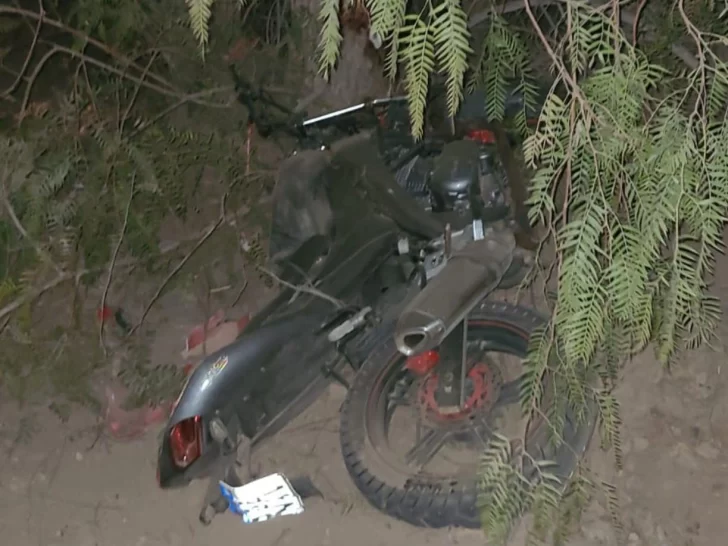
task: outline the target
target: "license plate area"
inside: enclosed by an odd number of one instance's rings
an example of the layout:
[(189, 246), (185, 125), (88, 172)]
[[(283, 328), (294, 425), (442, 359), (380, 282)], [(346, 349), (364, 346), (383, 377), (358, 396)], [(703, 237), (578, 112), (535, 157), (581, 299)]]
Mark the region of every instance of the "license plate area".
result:
[(240, 516), (244, 523), (256, 523), (270, 520), (282, 516), (301, 514), (304, 510), (304, 506), (300, 496), (293, 488), (288, 480), (281, 473), (272, 474), (237, 487), (231, 486), (221, 481), (219, 485), (222, 496), (228, 501), (230, 511)]

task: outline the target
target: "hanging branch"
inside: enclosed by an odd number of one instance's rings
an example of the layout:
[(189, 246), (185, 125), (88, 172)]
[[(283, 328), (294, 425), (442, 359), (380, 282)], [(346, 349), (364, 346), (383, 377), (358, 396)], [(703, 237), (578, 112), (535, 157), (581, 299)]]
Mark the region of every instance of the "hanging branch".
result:
[[(131, 179), (129, 195), (122, 226), (109, 266), (107, 280), (101, 297), (100, 308), (102, 315), (106, 306), (106, 302), (119, 252), (126, 233), (131, 207), (135, 192), (136, 172), (134, 172)], [(106, 321), (102, 318), (99, 325), (99, 340), (105, 357), (107, 354), (106, 345), (104, 341), (104, 329)]]
[(49, 265), (54, 268), (57, 272), (61, 272), (60, 268), (54, 261), (50, 255), (43, 249), (39, 243), (34, 240), (23, 226), (7, 196), (3, 190), (1, 199), (13, 224), (24, 239), (26, 239), (33, 247), (38, 255)]
[[(548, 6), (565, 3), (569, 0), (508, 0), (501, 4), (475, 14), (471, 16), (468, 23), (468, 27), (472, 28), (490, 20), (494, 13), (503, 14), (511, 13), (522, 10)], [(696, 69), (699, 65), (699, 60), (692, 54), (688, 48), (678, 44), (673, 44), (670, 48), (673, 54), (691, 69)], [(619, 13), (621, 24), (635, 28), (639, 19), (639, 15), (628, 9), (622, 8)], [(601, 11), (606, 10), (612, 6), (611, 0), (605, 3), (598, 0), (587, 0), (587, 2), (594, 10)]]
[[(22, 105), (21, 114), (27, 107), (32, 87), (44, 65), (55, 53), (62, 53), (136, 83), (141, 86), (167, 96), (180, 99), (180, 103), (191, 102), (204, 106), (218, 108), (228, 108), (235, 101), (231, 100), (222, 103), (203, 100), (203, 97), (218, 93), (229, 92), (233, 90), (232, 86), (221, 87), (203, 94), (199, 93), (186, 93), (178, 89), (163, 77), (149, 70), (151, 64), (144, 67), (100, 41), (55, 19), (47, 18), (44, 11), (36, 12), (15, 7), (0, 6), (0, 15), (14, 15), (37, 20), (37, 26), (32, 45), (17, 81), (0, 96), (5, 96), (15, 90), (28, 68), (38, 42), (48, 43), (38, 37), (42, 26), (47, 25), (59, 29), (100, 50), (125, 68), (121, 69), (82, 52), (57, 44), (51, 43), (51, 49), (40, 59), (29, 77)], [(137, 74), (129, 73), (130, 68)]]
[(39, 0), (39, 15), (36, 26), (34, 30), (32, 42), (30, 46), (23, 65), (17, 75), (15, 80), (0, 96), (10, 97), (22, 80), (30, 64), (30, 62), (35, 52), (39, 37), (41, 28), (43, 24), (45, 16), (45, 11), (43, 7), (42, 0)]

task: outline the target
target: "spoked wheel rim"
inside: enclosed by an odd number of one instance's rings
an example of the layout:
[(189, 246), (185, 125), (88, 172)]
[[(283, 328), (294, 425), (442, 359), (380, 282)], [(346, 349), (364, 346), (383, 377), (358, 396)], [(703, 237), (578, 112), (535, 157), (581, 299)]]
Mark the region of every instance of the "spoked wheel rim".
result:
[[(406, 358), (395, 351), (377, 376), (366, 400), (365, 426), (368, 439), (383, 463), (403, 474), (438, 482), (454, 482), (474, 479), (481, 453), (494, 433), (502, 433), (497, 422), (503, 410), (508, 408), (512, 420), (515, 411), (521, 418), (519, 402), (520, 367), (527, 350), (529, 333), (509, 324), (486, 320), (471, 319), (468, 323), (467, 364), (464, 403), (456, 413), (443, 413), (438, 406), (434, 393), (438, 382), (437, 368), (424, 375), (418, 375), (405, 369)], [(403, 446), (412, 435), (407, 434), (407, 426), (395, 421), (396, 412), (402, 408), (412, 424), (414, 441), (409, 449)], [(526, 431), (526, 423), (520, 420), (521, 430)], [(433, 465), (436, 458), (446, 463)], [(521, 435), (515, 434), (513, 441)]]

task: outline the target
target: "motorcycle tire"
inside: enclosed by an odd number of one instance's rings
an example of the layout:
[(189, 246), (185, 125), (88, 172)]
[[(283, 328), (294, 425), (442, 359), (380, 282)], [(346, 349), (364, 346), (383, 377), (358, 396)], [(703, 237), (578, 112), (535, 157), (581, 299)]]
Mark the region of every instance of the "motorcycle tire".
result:
[[(389, 446), (372, 440), (372, 432), (377, 426), (369, 420), (368, 415), (373, 415), (378, 398), (377, 391), (383, 392), (384, 385), (399, 359), (394, 341), (391, 335), (381, 341), (361, 367), (349, 391), (341, 411), (340, 442), (346, 467), (357, 487), (373, 506), (388, 515), (419, 527), (440, 528), (452, 526), (478, 529), (481, 525), (478, 497), (478, 476), (445, 479), (425, 474), (403, 464), (393, 463), (386, 455)], [(482, 302), (469, 317), (469, 339), (492, 342), (502, 351), (518, 357), (525, 357), (530, 336), (536, 328), (544, 324), (544, 319), (532, 310), (500, 302)], [(537, 459), (555, 461), (556, 467), (552, 470), (566, 482), (573, 473), (593, 434), (597, 414), (596, 406), (589, 407), (586, 418), (577, 423), (576, 417), (568, 411), (565, 416), (564, 441), (560, 447), (554, 448), (550, 442), (547, 423), (531, 423), (527, 439), (527, 451)]]

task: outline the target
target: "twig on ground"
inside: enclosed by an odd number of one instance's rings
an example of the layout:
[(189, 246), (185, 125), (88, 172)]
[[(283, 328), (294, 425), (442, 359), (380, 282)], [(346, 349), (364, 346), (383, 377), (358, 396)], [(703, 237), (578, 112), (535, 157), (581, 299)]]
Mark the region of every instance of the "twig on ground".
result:
[(290, 532), (290, 528), (284, 528), (278, 536), (271, 544), (271, 546), (277, 546), (284, 541), (287, 536)]
[(296, 285), (282, 279), (274, 273), (262, 266), (256, 266), (257, 269), (281, 285), (294, 291), (297, 293), (306, 293), (322, 299), (331, 303), (336, 307), (340, 309), (346, 305), (341, 301), (317, 289), (310, 285)]
[(8, 315), (3, 321), (1, 325), (0, 323), (0, 335), (4, 332), (8, 325), (10, 321), (10, 315)]
[(131, 206), (133, 201), (135, 191), (136, 171), (132, 176), (130, 184), (129, 198), (127, 204), (121, 230), (109, 266), (107, 278), (100, 302), (100, 308), (102, 316), (99, 322), (99, 341), (105, 358), (107, 355), (107, 351), (104, 339), (104, 330), (106, 321), (103, 317), (103, 311), (105, 307), (108, 294), (112, 280), (114, 269), (123, 240), (127, 229)]
[[(75, 272), (61, 272), (58, 276), (39, 287), (33, 290), (30, 290), (10, 303), (0, 308), (0, 320), (4, 319), (10, 315), (25, 304), (36, 299), (48, 291), (64, 283), (72, 280), (77, 283), (85, 276), (101, 272), (105, 269), (109, 270), (107, 266), (89, 269), (82, 269)], [(160, 254), (165, 255), (175, 251), (186, 242), (190, 242), (190, 239), (186, 239), (175, 242), (160, 250)], [(122, 267), (133, 267), (138, 264), (138, 260), (134, 259), (126, 259), (121, 261), (117, 261), (115, 269)], [(218, 221), (214, 224), (207, 228), (202, 235), (203, 239), (207, 239), (222, 222)], [(197, 246), (193, 249), (193, 253), (202, 245), (198, 240)], [(189, 259), (190, 255), (187, 255), (184, 260)]]
[(84, 276), (93, 272), (90, 270), (83, 270), (77, 273), (71, 272), (62, 273), (50, 281), (39, 287), (34, 290), (29, 291), (12, 302), (0, 308), (0, 318), (3, 318), (12, 313), (25, 304), (34, 300), (46, 292), (65, 282), (72, 280), (77, 276)]
[(244, 279), (243, 283), (236, 296), (232, 303), (228, 306), (232, 308), (236, 306), (239, 302), (247, 288), (249, 283), (247, 276), (243, 270)]
[(151, 299), (145, 308), (139, 320), (131, 329), (126, 337), (131, 337), (143, 324), (146, 317), (153, 306), (161, 295), (164, 289), (171, 280), (184, 266), (197, 251), (214, 233), (224, 222), (226, 218), (225, 207), (228, 195), (226, 192), (221, 199), (220, 209), (220, 215), (218, 219), (206, 232), (198, 241), (195, 245), (183, 258), (164, 279)]

